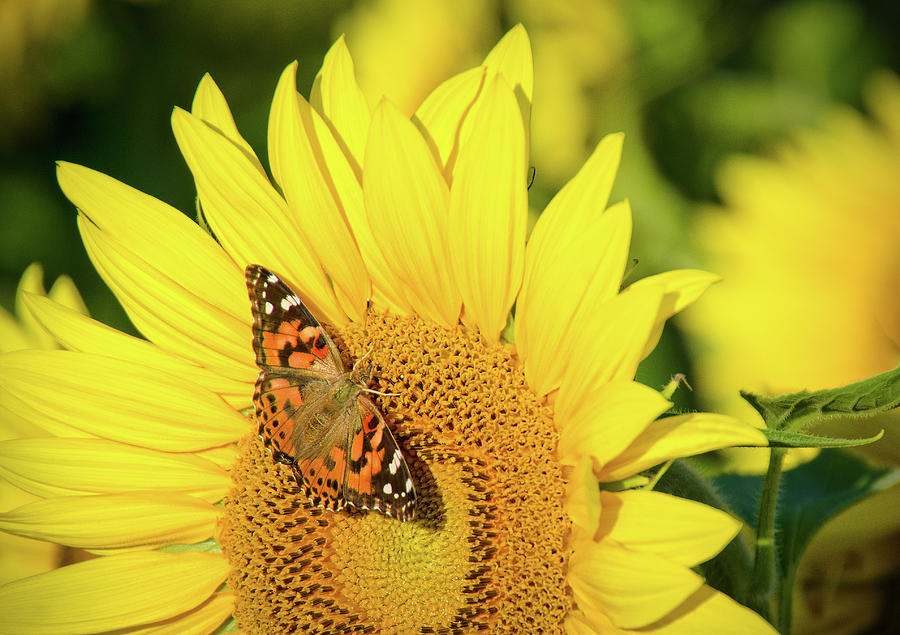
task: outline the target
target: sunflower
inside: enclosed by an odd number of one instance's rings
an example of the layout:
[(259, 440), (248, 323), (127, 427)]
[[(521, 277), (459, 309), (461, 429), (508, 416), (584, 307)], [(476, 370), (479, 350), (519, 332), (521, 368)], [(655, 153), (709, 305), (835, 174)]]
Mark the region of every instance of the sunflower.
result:
[[(738, 398), (738, 387), (763, 394), (832, 388), (891, 369), (900, 362), (900, 307), (896, 292), (900, 278), (900, 115), (900, 80), (893, 74), (881, 73), (868, 80), (866, 95), (871, 118), (844, 106), (832, 106), (815, 128), (796, 131), (776, 144), (769, 156), (736, 155), (724, 163), (717, 176), (723, 207), (704, 210), (695, 229), (708, 255), (707, 263), (726, 278), (685, 321), (697, 344), (697, 369), (708, 381), (710, 400), (719, 408), (754, 421), (759, 415)], [(891, 589), (884, 580), (897, 577), (896, 541), (900, 538), (900, 515), (884, 511), (900, 509), (900, 489), (894, 487), (843, 513), (814, 541), (800, 568), (802, 596), (795, 603), (795, 633), (858, 632), (876, 622), (880, 610), (890, 610)], [(864, 437), (886, 430), (884, 441), (855, 450), (878, 462), (900, 466), (899, 412), (895, 410), (852, 423), (853, 434)], [(744, 471), (760, 470), (758, 451), (733, 451), (731, 466)], [(849, 422), (835, 417), (818, 428), (820, 433), (846, 436)], [(800, 456), (816, 455), (813, 449)]]
[[(531, 105), (531, 54), (525, 29), (516, 26), (483, 62), (439, 86), (409, 119), (384, 99), (370, 110), (354, 79), (353, 65), (342, 38), (328, 52), (308, 102), (296, 93), (294, 63), (285, 69), (274, 94), (269, 127), (269, 163), (275, 185), (236, 128), (223, 96), (208, 75), (201, 81), (191, 112), (173, 111), (174, 133), (196, 181), (202, 228), (163, 203), (88, 168), (62, 163), (57, 171), (62, 189), (79, 210), (78, 223), (88, 254), (145, 339), (133, 338), (39, 296), (26, 301), (41, 324), (69, 350), (12, 352), (0, 358), (0, 405), (47, 431), (45, 436), (0, 443), (0, 471), (17, 485), (46, 499), (2, 515), (0, 525), (10, 532), (89, 550), (99, 557), (0, 587), (0, 630), (19, 632), (100, 632), (113, 630), (203, 632), (237, 627), (246, 632), (459, 632), (486, 628), (497, 632), (624, 631), (773, 632), (763, 619), (705, 584), (690, 568), (712, 557), (736, 535), (740, 525), (721, 511), (645, 489), (625, 489), (648, 479), (637, 474), (672, 458), (737, 444), (765, 445), (760, 432), (730, 417), (699, 413), (658, 418), (671, 405), (660, 393), (632, 380), (638, 363), (654, 347), (665, 319), (694, 300), (715, 278), (699, 271), (675, 271), (642, 280), (620, 291), (631, 234), (628, 202), (605, 208), (621, 152), (621, 135), (604, 138), (578, 175), (548, 204), (526, 247), (527, 122)], [(321, 321), (346, 359), (368, 357), (376, 373), (377, 400), (409, 464), (418, 499), (415, 519), (404, 523), (376, 512), (326, 511), (302, 496), (290, 468), (272, 460), (247, 419), (256, 376), (243, 269), (257, 262), (280, 274)]]

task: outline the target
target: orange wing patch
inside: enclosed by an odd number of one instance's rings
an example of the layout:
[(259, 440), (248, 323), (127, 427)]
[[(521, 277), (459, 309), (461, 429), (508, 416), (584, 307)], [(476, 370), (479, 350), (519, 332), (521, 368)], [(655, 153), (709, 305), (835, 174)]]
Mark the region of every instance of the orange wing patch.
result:
[(344, 475), (346, 471), (346, 461), (343, 449), (338, 447), (332, 447), (330, 454), (309, 460), (297, 459), (296, 465), (301, 475), (301, 487), (314, 504), (335, 511), (342, 509), (345, 503), (342, 495)]

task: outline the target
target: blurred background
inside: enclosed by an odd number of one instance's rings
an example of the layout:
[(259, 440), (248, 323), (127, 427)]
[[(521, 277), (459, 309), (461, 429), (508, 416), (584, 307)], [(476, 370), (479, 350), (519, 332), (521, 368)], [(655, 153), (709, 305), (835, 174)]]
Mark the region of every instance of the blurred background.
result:
[[(675, 373), (685, 373), (694, 391), (678, 391), (678, 408), (714, 408), (751, 419), (736, 394), (739, 388), (776, 393), (841, 385), (894, 367), (900, 359), (900, 85), (900, 4), (889, 0), (795, 0), (573, 0), (562, 4), (536, 0), (212, 1), (0, 0), (0, 305), (14, 316), (16, 290), (25, 267), (40, 262), (48, 288), (63, 273), (72, 277), (92, 316), (117, 328), (135, 332), (88, 260), (76, 230), (74, 210), (56, 186), (54, 161), (65, 160), (95, 168), (167, 202), (193, 216), (195, 190), (168, 125), (173, 105), (189, 108), (199, 78), (209, 71), (225, 94), (244, 137), (264, 156), (268, 109), (278, 75), (291, 60), (299, 59), (298, 85), (306, 94), (325, 52), (336, 37), (345, 32), (360, 83), (373, 102), (384, 92), (409, 114), (442, 79), (479, 63), (506, 29), (522, 21), (532, 40), (535, 68), (531, 163), (536, 177), (529, 194), (534, 218), (607, 132), (625, 131), (624, 156), (612, 200), (629, 199), (635, 214), (630, 281), (671, 268), (696, 267), (722, 274), (722, 281), (668, 328), (660, 346), (640, 368), (640, 380), (659, 388)], [(897, 596), (896, 528), (900, 526), (900, 504), (891, 503), (867, 523), (866, 545), (887, 541), (874, 555), (857, 555), (855, 573)], [(859, 434), (887, 428), (887, 439), (867, 450), (870, 460), (900, 464), (895, 415), (884, 415)], [(828, 594), (807, 605), (809, 632), (817, 632), (836, 597)], [(876, 614), (890, 603), (867, 590), (847, 604)]]

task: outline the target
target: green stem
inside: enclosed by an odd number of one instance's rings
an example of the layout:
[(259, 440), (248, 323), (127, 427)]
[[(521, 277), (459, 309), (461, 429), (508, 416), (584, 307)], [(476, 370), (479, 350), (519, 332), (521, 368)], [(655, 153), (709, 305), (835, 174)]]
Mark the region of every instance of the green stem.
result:
[(772, 448), (770, 452), (770, 460), (761, 495), (756, 542), (756, 552), (751, 587), (756, 596), (762, 598), (771, 598), (776, 586), (777, 571), (776, 566), (775, 522), (779, 486), (786, 449), (782, 448)]
[(643, 489), (653, 490), (661, 479), (672, 465), (674, 463), (674, 459), (667, 462), (659, 469), (655, 475), (650, 481)]
[(781, 635), (790, 635), (791, 629), (792, 607), (792, 602), (794, 587), (796, 580), (796, 576), (797, 566), (789, 567), (780, 586), (780, 603), (778, 609), (778, 618), (777, 627)]

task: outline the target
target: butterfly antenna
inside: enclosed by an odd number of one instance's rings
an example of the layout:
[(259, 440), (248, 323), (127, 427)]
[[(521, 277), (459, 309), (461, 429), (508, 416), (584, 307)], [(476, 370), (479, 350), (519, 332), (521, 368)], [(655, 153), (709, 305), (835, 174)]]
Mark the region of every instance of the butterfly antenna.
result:
[(363, 391), (367, 393), (374, 394), (381, 396), (388, 397), (400, 396), (400, 393), (389, 393), (383, 392), (368, 388), (363, 388)]
[[(374, 344), (369, 347), (369, 348), (365, 354), (356, 360), (351, 371), (352, 375), (356, 370), (359, 365), (370, 356), (374, 348)], [(362, 390), (367, 393), (388, 397), (401, 395), (399, 393), (388, 393), (375, 390), (367, 387), (363, 387)]]
[(369, 357), (372, 353), (374, 348), (374, 344), (369, 346), (369, 350), (354, 362), (351, 372), (355, 372), (358, 366)]

